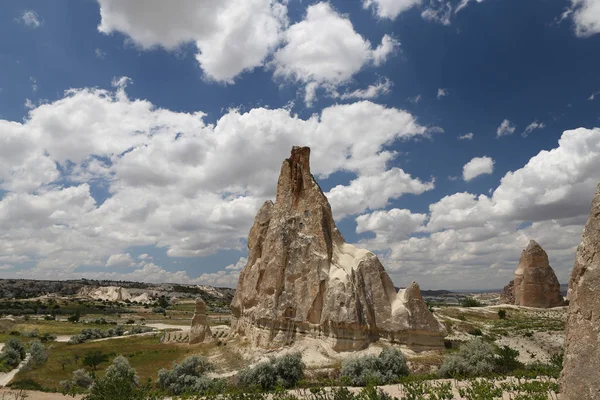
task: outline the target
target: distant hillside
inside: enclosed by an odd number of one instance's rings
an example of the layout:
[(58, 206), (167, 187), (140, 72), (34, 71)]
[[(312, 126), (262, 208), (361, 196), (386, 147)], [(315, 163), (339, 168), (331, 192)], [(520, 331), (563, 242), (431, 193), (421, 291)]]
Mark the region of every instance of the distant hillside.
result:
[(0, 279), (0, 298), (11, 299), (25, 299), (48, 295), (61, 296), (73, 296), (79, 294), (83, 288), (106, 287), (121, 287), (136, 293), (147, 292), (152, 293), (152, 297), (164, 295), (170, 297), (202, 297), (205, 301), (216, 300), (229, 304), (235, 293), (235, 289), (198, 285), (164, 283), (156, 284), (139, 282), (104, 280), (90, 280), (86, 279), (59, 281), (55, 280), (9, 279)]

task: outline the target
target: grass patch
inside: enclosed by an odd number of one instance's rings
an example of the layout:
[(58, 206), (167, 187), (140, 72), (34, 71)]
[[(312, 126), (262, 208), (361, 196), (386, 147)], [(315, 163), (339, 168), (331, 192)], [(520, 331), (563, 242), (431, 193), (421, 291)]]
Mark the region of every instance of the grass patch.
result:
[[(48, 361), (41, 366), (25, 371), (20, 371), (13, 380), (13, 385), (20, 385), (30, 381), (49, 391), (59, 390), (59, 381), (71, 378), (73, 371), (83, 367), (82, 363), (86, 354), (93, 351), (100, 351), (108, 356), (108, 360), (98, 366), (97, 375), (101, 376), (106, 368), (118, 354), (125, 356), (137, 371), (141, 382), (145, 382), (149, 378), (156, 379), (158, 370), (162, 368), (170, 368), (173, 361), (179, 360), (189, 354), (191, 349), (186, 346), (169, 345), (160, 343), (158, 337), (142, 336), (73, 345), (62, 343), (54, 343), (48, 351), (49, 355)], [(63, 367), (61, 361), (66, 358), (72, 361)]]

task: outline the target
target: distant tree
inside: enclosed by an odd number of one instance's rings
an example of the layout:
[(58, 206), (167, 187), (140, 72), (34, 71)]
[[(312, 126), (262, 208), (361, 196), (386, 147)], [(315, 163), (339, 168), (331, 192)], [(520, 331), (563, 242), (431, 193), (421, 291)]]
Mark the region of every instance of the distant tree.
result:
[(80, 314), (81, 313), (77, 312), (76, 313), (68, 317), (67, 320), (72, 323), (76, 323), (79, 322), (80, 318)]
[(482, 305), (483, 304), (476, 299), (471, 297), (467, 297), (461, 301), (461, 306), (466, 307), (481, 307)]
[(103, 352), (99, 350), (95, 350), (90, 352), (86, 353), (83, 359), (83, 364), (84, 366), (88, 366), (90, 367), (95, 371), (100, 364), (108, 360), (108, 356), (107, 355), (102, 353)]
[(159, 297), (157, 302), (159, 307), (166, 309), (170, 304), (169, 300), (163, 295)]
[(498, 317), (501, 319), (505, 319), (506, 317), (506, 311), (504, 309), (500, 309), (498, 312)]

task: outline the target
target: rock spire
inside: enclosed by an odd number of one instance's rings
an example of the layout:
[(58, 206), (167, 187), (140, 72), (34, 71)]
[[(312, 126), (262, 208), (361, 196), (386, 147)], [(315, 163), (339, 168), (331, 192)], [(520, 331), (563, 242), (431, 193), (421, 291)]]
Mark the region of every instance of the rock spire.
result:
[(276, 202), (266, 201), (257, 214), (248, 238), (249, 255), (246, 267), (241, 271), (238, 286), (232, 305), (234, 320), (232, 327), (234, 332), (248, 337), (255, 345), (264, 347), (292, 344), (300, 334), (326, 340), (338, 351), (362, 349), (372, 342), (380, 339), (416, 346), (435, 347), (442, 346), (445, 329), (428, 310), (420, 294), (419, 286), (415, 283), (397, 293), (393, 284), (379, 260), (373, 253), (347, 244), (335, 225), (330, 205), (310, 171), (310, 149), (306, 147), (293, 147), (290, 157), (283, 162), (277, 186)]

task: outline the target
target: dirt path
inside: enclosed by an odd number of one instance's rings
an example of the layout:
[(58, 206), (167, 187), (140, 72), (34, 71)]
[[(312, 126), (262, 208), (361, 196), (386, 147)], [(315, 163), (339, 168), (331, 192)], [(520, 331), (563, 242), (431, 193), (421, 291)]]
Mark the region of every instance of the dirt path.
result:
[(0, 386), (3, 387), (10, 383), (14, 377), (19, 371), (22, 368), (26, 365), (29, 360), (30, 356), (28, 353), (26, 357), (15, 369), (7, 373), (0, 373)]

